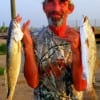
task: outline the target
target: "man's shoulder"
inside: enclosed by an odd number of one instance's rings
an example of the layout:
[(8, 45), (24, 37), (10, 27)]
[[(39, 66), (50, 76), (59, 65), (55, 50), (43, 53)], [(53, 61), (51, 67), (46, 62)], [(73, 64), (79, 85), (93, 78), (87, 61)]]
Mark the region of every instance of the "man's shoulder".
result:
[(43, 28), (38, 28), (35, 30), (33, 30), (30, 32), (32, 36), (38, 36), (45, 32), (48, 28), (46, 27), (41, 27)]
[(76, 49), (79, 45), (80, 43), (80, 34), (79, 30), (71, 27), (69, 27), (68, 30), (68, 37), (69, 41), (71, 41), (76, 45)]
[(68, 33), (72, 33), (75, 34), (73, 33), (78, 34), (81, 32), (79, 32), (79, 28), (71, 27), (72, 26), (67, 26)]
[(48, 27), (44, 27), (42, 28), (41, 28), (36, 31), (33, 30), (31, 33), (32, 39), (36, 41), (43, 41), (46, 33), (48, 32)]
[(68, 27), (67, 32), (69, 36), (76, 38), (80, 38), (80, 33), (78, 28), (70, 27)]

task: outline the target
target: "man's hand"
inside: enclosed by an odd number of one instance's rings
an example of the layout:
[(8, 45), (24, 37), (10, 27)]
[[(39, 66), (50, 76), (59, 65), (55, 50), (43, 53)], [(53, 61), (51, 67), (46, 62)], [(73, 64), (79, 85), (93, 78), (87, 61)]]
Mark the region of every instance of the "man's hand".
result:
[(20, 23), (22, 21), (22, 17), (19, 16), (21, 15), (17, 15), (14, 20), (18, 23)]
[(29, 20), (25, 22), (22, 27), (22, 30), (24, 34), (23, 40), (22, 40), (25, 47), (26, 49), (28, 47), (29, 48), (33, 46), (31, 34), (30, 36), (29, 24), (30, 26), (30, 21)]

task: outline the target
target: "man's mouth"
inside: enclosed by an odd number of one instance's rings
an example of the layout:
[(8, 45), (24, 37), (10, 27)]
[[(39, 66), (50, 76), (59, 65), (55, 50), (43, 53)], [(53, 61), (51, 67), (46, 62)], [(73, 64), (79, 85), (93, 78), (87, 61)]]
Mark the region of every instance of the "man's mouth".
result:
[(57, 18), (58, 19), (62, 17), (58, 14), (52, 14), (51, 17), (53, 18)]
[(57, 20), (58, 19), (59, 20), (62, 16), (60, 13), (56, 12), (51, 12), (50, 14), (49, 12), (49, 17), (51, 17), (51, 19), (56, 19)]

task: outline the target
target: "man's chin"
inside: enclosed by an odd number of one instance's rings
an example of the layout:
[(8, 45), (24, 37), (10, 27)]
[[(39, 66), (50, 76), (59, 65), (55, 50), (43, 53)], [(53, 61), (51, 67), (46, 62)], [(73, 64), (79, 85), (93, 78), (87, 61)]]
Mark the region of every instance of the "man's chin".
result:
[(63, 18), (57, 17), (56, 17), (49, 18), (53, 21), (59, 21)]
[(63, 19), (56, 19), (58, 18), (53, 19), (49, 18), (48, 21), (49, 25), (58, 26), (62, 25), (63, 21)]

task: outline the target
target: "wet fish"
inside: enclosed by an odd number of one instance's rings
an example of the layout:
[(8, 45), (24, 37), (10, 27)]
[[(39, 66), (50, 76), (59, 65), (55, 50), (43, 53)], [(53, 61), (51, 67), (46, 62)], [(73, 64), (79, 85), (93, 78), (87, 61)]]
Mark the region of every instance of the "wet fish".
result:
[[(95, 35), (91, 26), (89, 20), (87, 16), (84, 16), (82, 20), (82, 22), (80, 26), (80, 33), (81, 47), (82, 60), (83, 70), (83, 78), (87, 80), (87, 89), (86, 89), (92, 96), (93, 98), (93, 93), (95, 98), (95, 92), (93, 86), (93, 80), (95, 72), (95, 71), (97, 64), (96, 65), (97, 61), (97, 51), (96, 44)], [(88, 99), (91, 100), (96, 100), (94, 99)]]
[(7, 47), (7, 66), (6, 70), (7, 74), (7, 83), (8, 87), (7, 100), (12, 100), (12, 98), (14, 94), (15, 88), (17, 81), (20, 70), (21, 62), (21, 41), (23, 37), (23, 34), (21, 30), (20, 26), (17, 22), (13, 20), (14, 21), (11, 21), (8, 32)]

